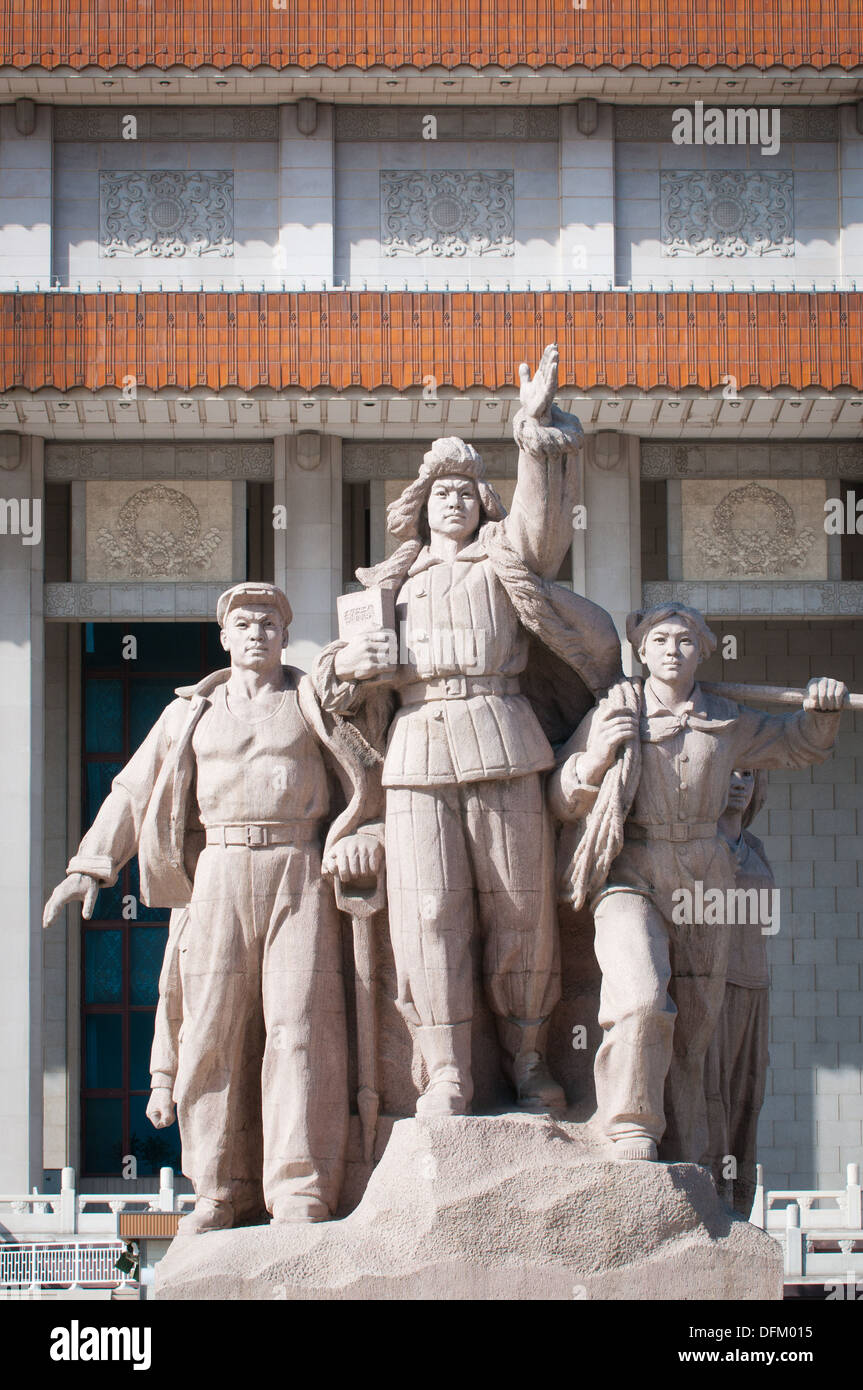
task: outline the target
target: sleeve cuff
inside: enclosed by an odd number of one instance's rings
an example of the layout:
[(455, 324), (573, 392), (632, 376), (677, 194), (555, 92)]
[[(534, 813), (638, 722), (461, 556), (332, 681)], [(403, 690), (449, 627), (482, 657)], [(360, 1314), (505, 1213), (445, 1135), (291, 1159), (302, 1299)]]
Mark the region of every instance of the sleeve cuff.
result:
[(600, 786), (584, 781), (580, 775), (581, 756), (579, 756), (571, 763), (565, 764), (561, 774), (561, 789), (567, 800), (572, 800), (576, 795), (586, 792), (596, 794), (600, 791)]
[(116, 881), (117, 872), (110, 857), (94, 855), (75, 855), (69, 861), (66, 871), (67, 875), (77, 873), (83, 873), (99, 880), (105, 885), (110, 886)]
[(328, 713), (345, 714), (353, 712), (357, 694), (357, 682), (341, 680), (335, 673), (335, 660), (337, 652), (347, 645), (344, 641), (339, 640), (330, 644), (319, 656), (313, 679), (322, 706)]
[(823, 761), (833, 748), (840, 730), (842, 711), (801, 710), (797, 716), (795, 730), (798, 739), (804, 753), (815, 754)]
[(166, 1073), (155, 1072), (151, 1076), (151, 1089), (165, 1089), (172, 1091), (174, 1083), (174, 1077)]

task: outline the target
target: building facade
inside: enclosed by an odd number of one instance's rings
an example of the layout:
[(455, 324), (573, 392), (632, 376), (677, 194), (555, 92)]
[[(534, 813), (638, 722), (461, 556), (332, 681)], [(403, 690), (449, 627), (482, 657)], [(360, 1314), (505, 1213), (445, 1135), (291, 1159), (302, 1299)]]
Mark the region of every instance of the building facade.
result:
[[(335, 599), (361, 566), (386, 555), (385, 506), (415, 474), (429, 439), (455, 433), (475, 443), (505, 501), (513, 489), (519, 361), (535, 366), (546, 342), (560, 343), (562, 405), (583, 420), (582, 517), (560, 578), (610, 610), (621, 632), (629, 609), (673, 595), (704, 610), (720, 638), (711, 677), (802, 686), (815, 673), (863, 685), (863, 377), (863, 16), (858, 2), (731, 4), (709, 17), (697, 3), (576, 7), (564, 0), (455, 6), (276, 4), (250, 19), (241, 6), (129, 5), (119, 14), (91, 0), (73, 0), (45, 18), (35, 3), (0, 2), (0, 397), (3, 920), (0, 924), (0, 1192), (55, 1191), (62, 1167), (75, 1167), (82, 1190), (155, 1189), (160, 1166), (179, 1166), (175, 1132), (156, 1133), (145, 1120), (148, 1058), (165, 919), (138, 902), (134, 863), (85, 924), (78, 913), (43, 936), (41, 907), (117, 771), (179, 685), (224, 660), (213, 630), (217, 594), (243, 577), (273, 580), (289, 593), (295, 615), (288, 660), (306, 669), (334, 631)], [(863, 1148), (863, 840), (863, 723), (847, 717), (833, 760), (808, 771), (772, 774), (762, 834), (781, 889), (781, 929), (771, 940), (771, 1065), (759, 1147), (769, 1187), (839, 1187)]]

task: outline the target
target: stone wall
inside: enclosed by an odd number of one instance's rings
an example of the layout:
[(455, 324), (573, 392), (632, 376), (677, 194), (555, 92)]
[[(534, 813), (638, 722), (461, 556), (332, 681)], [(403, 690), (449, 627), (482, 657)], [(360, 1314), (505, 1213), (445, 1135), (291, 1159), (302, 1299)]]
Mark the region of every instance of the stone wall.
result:
[[(771, 1030), (768, 1093), (759, 1128), (759, 1153), (768, 1187), (843, 1187), (847, 1162), (858, 1162), (863, 1141), (861, 994), (863, 963), (863, 868), (858, 863), (863, 813), (863, 716), (844, 716), (836, 754), (822, 766), (802, 771), (770, 771), (766, 807), (752, 828), (763, 839), (781, 892), (781, 928), (767, 943), (771, 974)], [(863, 623), (856, 621), (829, 623), (765, 622), (710, 623), (716, 634), (733, 633), (738, 639), (738, 659), (721, 662), (715, 655), (703, 671), (705, 678), (802, 685), (813, 675), (829, 674), (845, 680), (855, 691), (863, 688)]]

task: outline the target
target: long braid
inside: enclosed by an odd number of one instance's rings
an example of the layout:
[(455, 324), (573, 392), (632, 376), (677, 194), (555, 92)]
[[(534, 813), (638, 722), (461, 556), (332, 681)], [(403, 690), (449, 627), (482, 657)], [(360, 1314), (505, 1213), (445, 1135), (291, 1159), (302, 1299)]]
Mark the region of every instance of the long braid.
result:
[[(641, 740), (637, 737), (626, 742), (613, 765), (605, 775), (595, 802), (584, 822), (574, 851), (563, 875), (563, 897), (578, 910), (598, 892), (605, 883), (612, 864), (623, 847), (625, 821), (633, 803), (641, 774)], [(624, 678), (610, 687), (603, 703), (616, 710), (627, 710), (640, 716), (642, 708), (642, 686)]]

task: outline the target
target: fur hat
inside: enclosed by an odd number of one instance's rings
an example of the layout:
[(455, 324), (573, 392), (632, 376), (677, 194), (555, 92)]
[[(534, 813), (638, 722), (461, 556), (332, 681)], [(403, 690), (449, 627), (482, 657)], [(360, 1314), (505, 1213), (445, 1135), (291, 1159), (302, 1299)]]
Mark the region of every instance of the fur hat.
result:
[(499, 521), (505, 517), (506, 511), (498, 494), (485, 479), (485, 464), (472, 445), (457, 437), (452, 436), (436, 439), (425, 455), (417, 477), (387, 509), (387, 530), (404, 541), (418, 537), (421, 511), (427, 502), (433, 482), (442, 477), (468, 477), (476, 482), (481, 509), (484, 514), (484, 520)]

